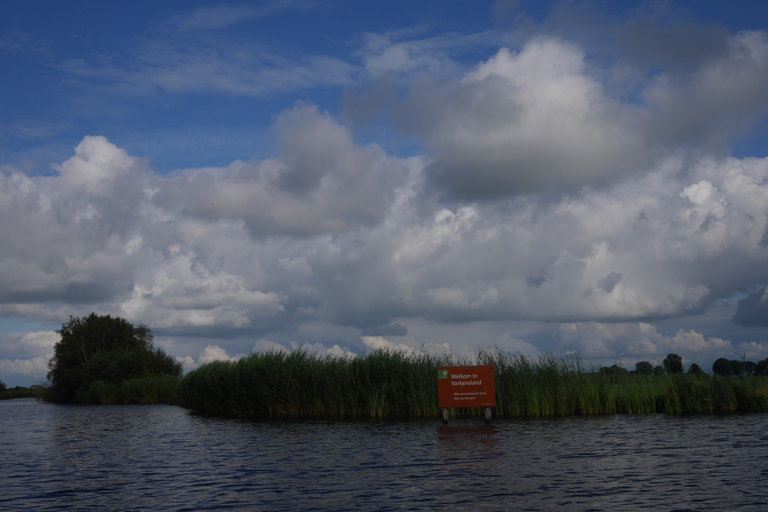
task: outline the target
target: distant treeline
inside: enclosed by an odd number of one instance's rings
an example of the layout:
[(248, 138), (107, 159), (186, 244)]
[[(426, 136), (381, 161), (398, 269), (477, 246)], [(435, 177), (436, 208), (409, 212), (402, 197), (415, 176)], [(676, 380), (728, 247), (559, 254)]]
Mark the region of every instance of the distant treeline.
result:
[(0, 380), (0, 400), (14, 399), (19, 398), (40, 398), (45, 390), (44, 386), (40, 385), (33, 385), (29, 387), (16, 386), (9, 388)]
[[(252, 354), (237, 361), (220, 361), (209, 363), (187, 374), (178, 385), (179, 404), (203, 414), (249, 418), (280, 417), (439, 417), (436, 371), (438, 366), (494, 365), (496, 389), (495, 417), (529, 417), (628, 413), (633, 414), (661, 413), (682, 414), (768, 411), (768, 377), (709, 375), (702, 372), (682, 373), (682, 362), (657, 372), (629, 371), (618, 366), (602, 369), (584, 364), (578, 356), (558, 358), (548, 354), (534, 359), (497, 350), (480, 352), (475, 360), (378, 350), (355, 358), (324, 358), (303, 351)], [(481, 416), (480, 409), (455, 409), (452, 416)], [(670, 353), (668, 364), (678, 360)]]
[[(719, 358), (713, 363), (712, 374), (720, 376), (768, 376), (768, 358), (757, 363), (745, 360), (728, 360), (724, 358)], [(682, 374), (684, 370), (682, 359), (678, 354), (668, 354), (661, 364), (655, 366), (646, 361), (636, 363), (634, 373), (645, 375)], [(633, 373), (622, 366), (615, 364), (609, 367), (601, 367), (600, 371), (612, 374)], [(700, 374), (704, 372), (698, 364), (694, 363), (689, 366), (688, 374)]]

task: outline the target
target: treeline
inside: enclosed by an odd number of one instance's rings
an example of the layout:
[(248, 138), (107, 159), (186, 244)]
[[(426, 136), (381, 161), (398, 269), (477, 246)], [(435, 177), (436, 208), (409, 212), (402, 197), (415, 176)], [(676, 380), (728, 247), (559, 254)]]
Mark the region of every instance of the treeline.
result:
[(33, 385), (29, 387), (17, 386), (9, 388), (0, 380), (0, 400), (23, 398), (40, 398), (45, 390), (44, 386), (40, 385)]
[[(439, 417), (436, 371), (438, 366), (494, 365), (497, 405), (493, 415), (506, 418), (627, 413), (632, 414), (665, 413), (680, 414), (746, 412), (768, 411), (768, 377), (729, 377), (671, 371), (650, 375), (634, 371), (612, 372), (586, 365), (577, 357), (558, 358), (548, 354), (536, 359), (506, 353), (500, 350), (483, 351), (473, 360), (419, 354), (411, 356), (402, 353), (379, 350), (356, 358), (323, 358), (303, 351), (252, 354), (237, 361), (219, 361), (207, 364), (189, 373), (181, 380), (178, 390), (179, 404), (203, 414), (253, 418), (276, 417)], [(453, 416), (479, 416), (483, 411), (472, 409), (455, 409)]]
[(720, 358), (713, 363), (713, 374), (723, 376), (768, 376), (768, 358), (762, 361), (756, 363), (751, 361), (743, 360), (728, 360), (724, 358)]
[[(676, 354), (668, 354), (661, 364), (655, 366), (646, 360), (636, 363), (634, 371), (628, 370), (622, 366), (615, 364), (609, 367), (601, 367), (599, 371), (615, 375), (625, 373), (635, 373), (645, 375), (683, 374), (684, 370), (682, 358)], [(745, 360), (728, 360), (724, 358), (720, 358), (713, 363), (712, 374), (719, 376), (768, 376), (768, 358), (757, 363)], [(692, 363), (688, 370), (688, 374), (702, 374), (703, 370), (698, 364)]]

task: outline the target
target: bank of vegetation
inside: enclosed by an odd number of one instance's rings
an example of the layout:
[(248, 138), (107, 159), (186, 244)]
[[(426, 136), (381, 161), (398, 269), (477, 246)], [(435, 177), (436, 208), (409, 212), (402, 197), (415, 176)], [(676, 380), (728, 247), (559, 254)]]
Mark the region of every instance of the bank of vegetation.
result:
[[(353, 358), (324, 358), (300, 350), (289, 353), (277, 352), (253, 354), (236, 361), (219, 361), (206, 364), (186, 375), (178, 385), (178, 404), (203, 414), (247, 418), (311, 417), (420, 418), (439, 417), (436, 371), (438, 366), (493, 365), (495, 370), (496, 404), (493, 416), (506, 418), (633, 413), (701, 414), (768, 411), (768, 377), (711, 375), (700, 372), (683, 374), (676, 369), (677, 357), (670, 359), (669, 371), (630, 372), (618, 367), (600, 369), (586, 365), (577, 357), (557, 357), (546, 355), (533, 359), (496, 350), (480, 352), (474, 360), (419, 354), (413, 355), (381, 350)], [(482, 416), (481, 409), (456, 409), (451, 412), (454, 417)]]
[(16, 399), (21, 398), (40, 398), (45, 390), (44, 386), (40, 385), (33, 385), (29, 387), (18, 386), (8, 387), (0, 380), (0, 400)]
[(48, 384), (42, 395), (43, 400), (58, 403), (104, 403), (119, 404), (142, 403), (170, 403), (176, 401), (176, 389), (182, 373), (182, 365), (158, 348), (153, 347), (153, 335), (150, 329), (144, 325), (134, 326), (122, 318), (92, 314), (82, 318), (70, 318), (57, 333), (62, 337), (54, 346), (54, 355), (49, 363)]

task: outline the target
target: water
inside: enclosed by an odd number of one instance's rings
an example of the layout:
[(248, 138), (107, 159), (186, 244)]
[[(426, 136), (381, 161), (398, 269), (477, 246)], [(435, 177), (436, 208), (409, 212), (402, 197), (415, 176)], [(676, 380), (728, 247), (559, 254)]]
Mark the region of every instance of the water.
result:
[(444, 427), (437, 421), (284, 421), (256, 422), (198, 417), (174, 406), (59, 406), (27, 400), (0, 401), (0, 510), (102, 511), (161, 510), (600, 510), (768, 510), (768, 415), (672, 417), (663, 415), (523, 420), (496, 420), (488, 427), (480, 421), (455, 421)]

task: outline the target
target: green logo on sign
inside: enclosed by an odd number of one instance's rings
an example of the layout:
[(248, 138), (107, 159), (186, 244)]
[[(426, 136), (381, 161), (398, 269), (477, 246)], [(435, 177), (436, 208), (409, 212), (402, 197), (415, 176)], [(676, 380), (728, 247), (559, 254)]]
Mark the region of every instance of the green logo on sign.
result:
[(447, 379), (449, 375), (448, 372), (448, 370), (438, 370), (438, 374), (437, 378), (440, 379)]

